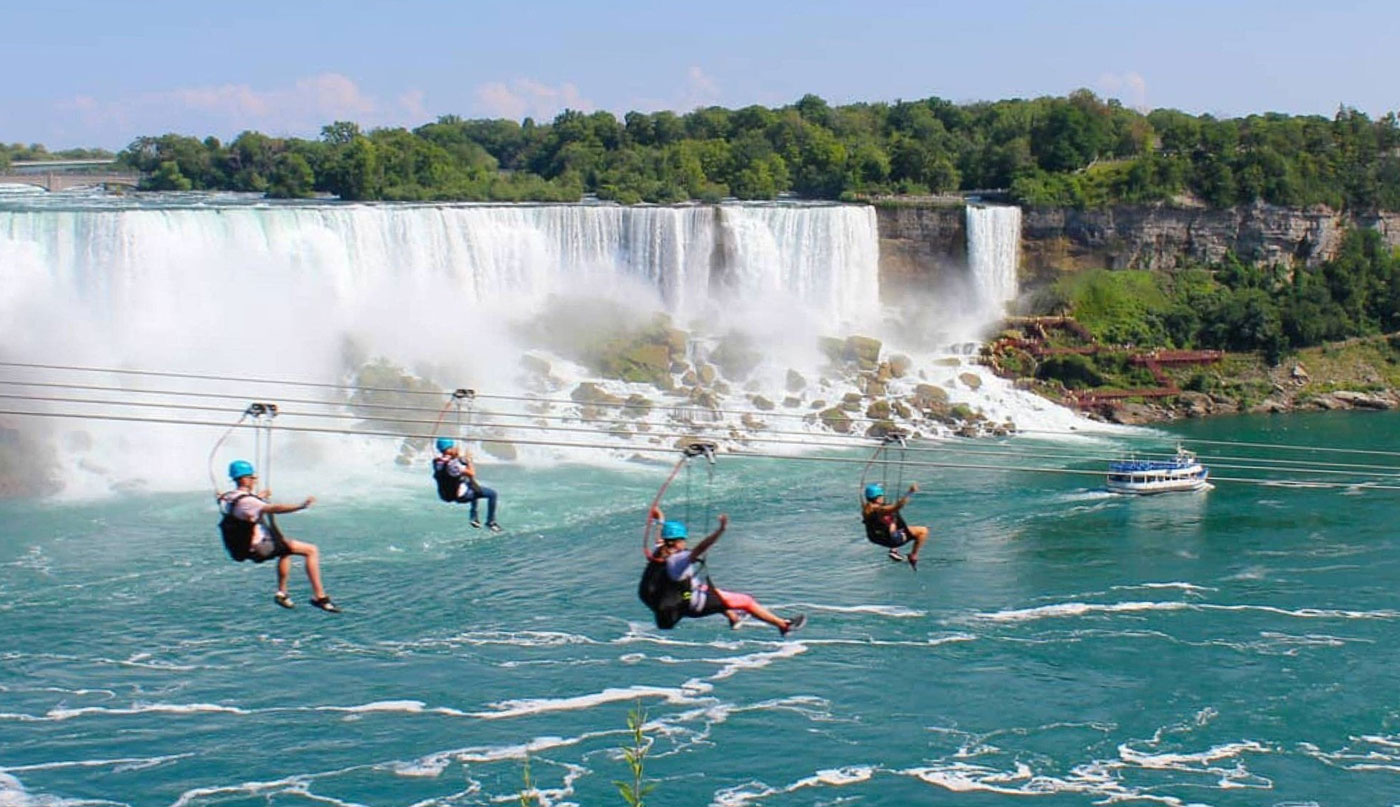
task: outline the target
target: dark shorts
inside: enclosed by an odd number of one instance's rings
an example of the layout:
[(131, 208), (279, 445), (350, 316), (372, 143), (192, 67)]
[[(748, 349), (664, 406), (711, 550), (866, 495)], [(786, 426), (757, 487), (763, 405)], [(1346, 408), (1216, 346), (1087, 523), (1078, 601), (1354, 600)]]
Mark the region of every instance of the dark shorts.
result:
[(270, 540), (258, 543), (254, 547), (248, 558), (255, 563), (260, 563), (279, 558), (292, 554), (290, 548), (278, 530), (268, 530)]
[(907, 529), (899, 529), (886, 533), (881, 533), (869, 538), (873, 543), (890, 548), (898, 548), (912, 541), (913, 537)]

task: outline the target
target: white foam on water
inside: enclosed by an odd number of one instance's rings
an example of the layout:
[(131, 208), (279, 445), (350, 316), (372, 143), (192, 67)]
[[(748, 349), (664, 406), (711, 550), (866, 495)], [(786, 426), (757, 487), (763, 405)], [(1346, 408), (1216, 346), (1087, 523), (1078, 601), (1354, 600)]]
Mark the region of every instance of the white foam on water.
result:
[(112, 801), (104, 799), (72, 799), (40, 794), (34, 794), (27, 791), (19, 779), (5, 772), (6, 769), (0, 768), (0, 807), (94, 807), (98, 805), (120, 805), (120, 807), (127, 807), (125, 802)]
[(1340, 609), (1314, 608), (1302, 608), (1290, 609), (1272, 606), (1242, 604), (1238, 605), (1227, 605), (1202, 603), (1191, 606), (1203, 610), (1234, 612), (1258, 612), (1303, 619), (1395, 620), (1400, 618), (1400, 611), (1385, 609), (1364, 611)]
[(489, 704), (495, 711), (469, 713), (469, 716), (490, 720), (511, 718), (555, 712), (588, 709), (602, 704), (623, 701), (633, 701), (645, 698), (659, 698), (670, 704), (692, 704), (697, 702), (696, 696), (709, 689), (699, 685), (680, 688), (668, 687), (654, 687), (638, 685), (624, 688), (609, 688), (597, 693), (561, 698), (527, 699), (512, 699)]
[(1215, 592), (1219, 589), (1185, 582), (1173, 581), (1175, 582), (1150, 582), (1127, 585), (1113, 585), (1110, 590), (1135, 590), (1139, 589), (1154, 590), (1179, 590), (1192, 595), (1203, 595), (1209, 592)]
[(923, 648), (936, 647), (947, 644), (976, 641), (978, 637), (971, 634), (959, 633), (945, 636), (933, 637), (921, 641), (915, 640), (844, 639), (837, 638), (805, 639), (801, 643), (810, 646), (839, 646), (918, 647)]
[(791, 658), (806, 652), (807, 648), (800, 642), (788, 642), (773, 650), (732, 657), (712, 659), (696, 659), (703, 662), (722, 665), (720, 670), (705, 680), (714, 681), (723, 680), (743, 671), (763, 668), (780, 659)]
[(42, 719), (60, 721), (81, 717), (96, 716), (126, 716), (151, 713), (179, 715), (198, 714), (223, 714), (246, 715), (254, 713), (241, 708), (217, 704), (199, 703), (191, 704), (140, 703), (127, 707), (83, 707), (70, 709), (58, 707), (49, 710)]
[(774, 607), (793, 609), (805, 609), (818, 611), (838, 613), (870, 614), (895, 618), (920, 618), (926, 616), (928, 612), (897, 605), (859, 605), (845, 606), (804, 602), (796, 602), (787, 604), (780, 604)]
[[(116, 771), (127, 771), (142, 770), (159, 766), (169, 762), (196, 756), (193, 752), (152, 757), (137, 757), (108, 759), (70, 760), (20, 765), (0, 766), (0, 772), (18, 772), (40, 770), (52, 770), (70, 768), (88, 768), (111, 767)], [(0, 800), (0, 806), (5, 803)]]
[(973, 614), (970, 618), (974, 620), (1010, 623), (1015, 623), (1057, 618), (1069, 618), (1103, 614), (1147, 612), (1152, 611), (1173, 611), (1191, 609), (1193, 604), (1178, 602), (1139, 602), (1101, 603), (1068, 602), (1044, 606)]

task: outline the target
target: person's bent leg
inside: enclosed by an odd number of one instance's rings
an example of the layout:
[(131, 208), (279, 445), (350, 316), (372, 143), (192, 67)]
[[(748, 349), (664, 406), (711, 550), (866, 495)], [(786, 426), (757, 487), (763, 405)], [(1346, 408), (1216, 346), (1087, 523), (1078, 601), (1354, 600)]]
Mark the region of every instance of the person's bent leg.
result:
[(767, 623), (782, 630), (787, 629), (788, 621), (774, 614), (762, 606), (750, 595), (738, 592), (722, 591), (716, 588), (711, 592), (719, 596), (728, 609), (746, 612)]
[(908, 528), (914, 544), (913, 550), (909, 554), (910, 560), (917, 560), (920, 552), (929, 535), (929, 529), (924, 526), (912, 526)]
[[(496, 514), (498, 493), (493, 489), (485, 487), (481, 487), (478, 496), (483, 497), (487, 499), (487, 523), (492, 524), (496, 523)], [(474, 499), (473, 504), (474, 509), (476, 505)]]
[[(314, 599), (325, 599), (327, 595), (323, 587), (319, 565), (319, 548), (313, 543), (287, 540), (286, 544), (291, 554), (304, 557), (306, 572), (313, 591)], [(279, 560), (279, 571), (283, 568), (283, 564), (290, 567), (290, 556), (285, 556)]]

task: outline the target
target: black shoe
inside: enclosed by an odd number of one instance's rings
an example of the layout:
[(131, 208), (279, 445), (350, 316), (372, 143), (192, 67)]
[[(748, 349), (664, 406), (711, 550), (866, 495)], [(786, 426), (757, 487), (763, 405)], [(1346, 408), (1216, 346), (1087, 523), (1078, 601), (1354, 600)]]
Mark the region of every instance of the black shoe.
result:
[(470, 522), (470, 526), (474, 528), (479, 528), (483, 525), (479, 519), (473, 518)]
[(495, 533), (499, 533), (503, 531), (503, 528), (497, 522), (493, 521), (487, 524), (487, 526), (491, 531)]
[(803, 614), (799, 614), (787, 621), (787, 627), (780, 629), (781, 635), (785, 637), (792, 632), (799, 630), (806, 625), (807, 617)]
[(313, 598), (310, 602), (311, 605), (324, 611), (331, 613), (341, 613), (341, 611), (331, 600), (328, 596), (320, 598)]

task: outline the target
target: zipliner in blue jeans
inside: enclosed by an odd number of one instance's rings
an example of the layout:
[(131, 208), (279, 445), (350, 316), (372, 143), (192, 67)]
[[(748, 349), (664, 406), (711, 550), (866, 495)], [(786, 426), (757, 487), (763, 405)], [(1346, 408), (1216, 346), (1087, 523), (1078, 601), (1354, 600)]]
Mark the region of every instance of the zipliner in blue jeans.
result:
[(471, 521), (479, 523), (478, 512), (478, 501), (482, 498), (487, 499), (487, 524), (496, 524), (497, 492), (493, 489), (478, 485), (468, 485), (466, 494), (459, 501), (470, 504), (469, 513)]

